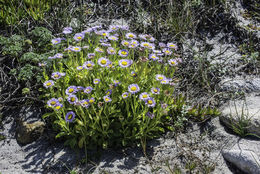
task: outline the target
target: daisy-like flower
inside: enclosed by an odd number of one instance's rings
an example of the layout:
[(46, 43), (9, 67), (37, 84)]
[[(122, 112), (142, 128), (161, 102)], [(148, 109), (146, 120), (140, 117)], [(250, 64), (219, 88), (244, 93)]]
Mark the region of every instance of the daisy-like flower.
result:
[(113, 100), (108, 96), (104, 96), (103, 98), (105, 102), (111, 102)]
[(108, 89), (110, 90), (108, 90), (105, 92), (106, 96), (110, 96), (112, 94), (112, 90)]
[(156, 39), (155, 38), (151, 36), (148, 40), (151, 42), (154, 42)]
[(77, 46), (73, 46), (69, 49), (72, 51), (76, 52), (80, 52), (81, 51), (81, 47)]
[(65, 93), (68, 95), (74, 94), (78, 91), (76, 86), (70, 86), (66, 89)]
[(130, 42), (126, 40), (122, 40), (121, 43), (122, 45), (128, 47), (130, 44)]
[(128, 86), (128, 91), (132, 94), (134, 94), (140, 91), (140, 89), (138, 85), (136, 84), (132, 84)]
[(140, 46), (144, 48), (149, 48), (150, 44), (149, 42), (141, 42)]
[(112, 41), (117, 41), (118, 39), (118, 37), (114, 36), (109, 36), (108, 39)]
[(88, 108), (90, 104), (88, 100), (85, 99), (80, 101), (80, 105), (86, 108)]
[(139, 99), (145, 101), (149, 99), (149, 94), (146, 92), (144, 92), (139, 95)]
[(96, 34), (99, 35), (106, 37), (110, 36), (109, 35), (109, 32), (105, 30), (99, 30), (101, 31), (97, 31)]
[(146, 117), (147, 116), (152, 119), (153, 119), (155, 115), (149, 111), (146, 113)]
[(81, 48), (85, 49), (89, 49), (89, 47), (90, 46), (86, 45)]
[(52, 73), (51, 77), (56, 80), (61, 78), (63, 74), (59, 72), (55, 72), (53, 73)]
[(63, 58), (63, 54), (62, 53), (58, 53), (54, 55), (55, 58), (59, 58), (59, 59)]
[(77, 86), (77, 91), (83, 91), (85, 88), (82, 86)]
[(101, 48), (98, 47), (94, 49), (96, 50), (94, 51), (102, 53), (105, 51)]
[(148, 35), (145, 34), (139, 34), (138, 36), (140, 39), (147, 40), (146, 36)]
[(53, 80), (49, 80), (45, 82), (43, 83), (45, 84), (43, 84), (45, 88), (48, 88), (53, 86), (54, 85), (54, 81)]
[(156, 80), (161, 81), (166, 79), (167, 78), (163, 75), (159, 74), (156, 75)]
[(45, 62), (40, 63), (38, 65), (39, 67), (43, 67), (47, 65), (47, 63)]
[(151, 97), (150, 98), (146, 100), (146, 105), (149, 107), (154, 107), (156, 104), (155, 100)]
[(161, 54), (163, 52), (160, 50), (153, 50), (153, 53), (157, 54)]
[(92, 69), (93, 68), (95, 64), (91, 61), (86, 61), (83, 65), (84, 68), (87, 69)]
[(167, 47), (173, 49), (177, 50), (177, 48), (178, 48), (176, 44), (172, 43), (167, 43)]
[(90, 86), (89, 86), (84, 89), (84, 93), (87, 93), (88, 94), (92, 92), (93, 88)]
[(127, 31), (129, 30), (129, 27), (125, 25), (118, 26), (119, 28), (119, 29)]
[(100, 80), (101, 79), (94, 79), (93, 82), (95, 84), (99, 84)]
[(80, 33), (83, 33), (84, 34), (93, 32), (93, 28), (88, 28), (84, 30)]
[(61, 43), (62, 38), (54, 38), (56, 39), (52, 39), (51, 41), (53, 45), (55, 45)]
[(136, 40), (131, 40), (130, 43), (131, 44), (135, 45), (136, 47), (139, 46), (139, 42)]
[(169, 80), (167, 79), (165, 79), (161, 81), (161, 84), (169, 84)]
[(153, 87), (151, 90), (152, 93), (155, 94), (160, 94), (160, 89), (158, 88)]
[(78, 99), (76, 95), (69, 95), (67, 99), (67, 101), (71, 104), (76, 104), (78, 101)]
[(55, 106), (54, 105), (54, 109), (58, 111), (59, 110), (63, 107), (63, 104), (59, 103)]
[(161, 42), (159, 43), (159, 47), (164, 48), (166, 47), (166, 44)]
[(123, 68), (126, 68), (130, 66), (133, 62), (132, 60), (128, 59), (122, 59), (120, 60), (119, 61), (119, 66)]
[(84, 67), (82, 66), (78, 66), (77, 69), (78, 70), (80, 71), (84, 69)]
[(95, 57), (95, 53), (88, 53), (88, 55), (87, 55), (89, 59), (91, 59)]
[(64, 35), (65, 34), (69, 34), (73, 32), (71, 31), (74, 30), (70, 27), (65, 27), (63, 30)]
[(119, 27), (115, 25), (110, 25), (109, 28), (110, 31), (115, 31), (119, 29)]
[(93, 97), (88, 100), (90, 104), (92, 104), (96, 101), (95, 100)]
[(122, 95), (122, 98), (125, 99), (128, 97), (129, 93), (128, 92), (124, 92)]
[(165, 55), (171, 55), (172, 53), (172, 51), (170, 49), (166, 48), (165, 48), (161, 51), (163, 51)]
[(119, 50), (118, 54), (122, 57), (127, 57), (129, 52), (127, 50), (123, 49), (121, 50)]
[(102, 46), (106, 47), (110, 47), (112, 45), (109, 43), (101, 43)]
[(114, 48), (110, 47), (107, 48), (107, 53), (111, 55), (112, 55), (116, 54), (116, 50)]
[(161, 108), (163, 109), (165, 109), (169, 106), (165, 103), (161, 103)]
[(126, 36), (127, 39), (135, 39), (136, 37), (137, 36), (133, 33), (127, 33)]
[(69, 123), (72, 122), (75, 118), (76, 114), (72, 111), (71, 111), (67, 113), (65, 117), (65, 121)]
[(115, 86), (117, 86), (121, 83), (117, 80), (114, 80), (113, 82)]
[(77, 41), (82, 41), (80, 40), (84, 39), (84, 34), (82, 33), (76, 33), (73, 38)]
[(150, 43), (148, 47), (150, 50), (154, 50), (155, 48), (155, 44), (151, 43)]
[(133, 77), (137, 77), (137, 73), (134, 71), (132, 71), (131, 74)]
[(51, 99), (47, 101), (47, 105), (50, 107), (55, 107), (58, 103), (59, 105), (59, 103), (58, 99), (54, 98), (51, 98)]
[(178, 63), (176, 59), (171, 59), (169, 60), (168, 61), (169, 65), (172, 66), (176, 66)]
[(111, 65), (111, 61), (109, 59), (102, 57), (98, 59), (98, 64), (102, 67), (107, 67), (110, 63)]
[(59, 102), (62, 102), (63, 100), (62, 96), (61, 98), (60, 96), (58, 99)]
[(157, 54), (150, 54), (149, 56), (149, 60), (150, 59), (154, 61), (158, 60), (160, 58), (155, 55)]

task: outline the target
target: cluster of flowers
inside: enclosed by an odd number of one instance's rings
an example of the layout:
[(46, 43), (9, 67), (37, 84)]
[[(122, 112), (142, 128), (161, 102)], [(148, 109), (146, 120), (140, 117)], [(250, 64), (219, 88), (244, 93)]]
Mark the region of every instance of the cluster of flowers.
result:
[[(122, 68), (128, 68), (135, 62), (131, 59), (126, 59), (128, 56), (131, 49), (149, 50), (149, 60), (154, 61), (163, 62), (163, 57), (169, 57), (174, 54), (174, 51), (177, 50), (177, 45), (171, 42), (166, 44), (164, 43), (159, 43), (159, 49), (156, 49), (155, 43), (156, 39), (150, 35), (144, 34), (137, 35), (128, 31), (128, 28), (124, 26), (110, 26), (108, 30), (103, 30), (101, 26), (95, 26), (85, 30), (80, 33), (76, 33), (73, 38), (76, 43), (82, 41), (86, 38), (86, 34), (90, 34), (94, 33), (102, 37), (100, 43), (101, 47), (97, 46), (94, 50), (96, 52), (87, 54), (87, 59), (93, 59), (94, 61), (89, 60), (84, 62), (82, 66), (78, 66), (76, 70), (91, 70), (97, 64), (101, 67), (112, 67), (113, 64), (118, 64)], [(89, 94), (95, 89), (90, 86), (86, 87), (78, 86), (69, 86), (64, 93), (67, 95), (66, 100), (69, 104), (88, 108), (91, 104), (95, 103), (95, 97), (80, 100), (77, 96), (78, 92)], [(156, 106), (155, 98), (151, 97), (148, 92), (142, 92), (139, 96), (140, 100), (145, 102), (148, 107), (152, 108)], [(49, 80), (43, 83), (45, 88), (49, 88), (55, 85), (55, 81), (65, 76), (65, 73), (59, 72), (54, 72), (51, 76), (53, 80)], [(130, 84), (128, 87), (128, 92), (123, 92), (121, 96), (124, 99), (128, 98), (129, 94), (134, 95), (140, 92), (140, 87), (136, 84)], [(63, 106), (63, 98), (52, 98), (47, 103), (48, 105), (56, 110), (60, 110)], [(84, 49), (90, 49), (89, 44), (84, 46), (67, 46), (69, 47), (63, 50), (66, 52), (80, 52)], [(161, 74), (157, 74), (155, 78), (158, 81), (162, 84), (167, 84), (174, 85), (172, 79), (168, 78)], [(127, 32), (123, 35), (120, 43), (123, 48), (118, 50), (112, 47), (113, 43), (120, 40), (120, 35), (114, 32), (118, 31), (119, 29)], [(100, 53), (104, 53), (110, 55), (117, 55), (122, 58), (117, 62), (113, 62), (106, 57), (101, 57), (94, 59)], [(182, 61), (180, 58), (170, 58), (167, 62), (168, 65), (175, 66)], [(112, 101), (110, 96), (112, 93), (112, 89), (106, 91), (103, 100), (107, 103)], [(67, 113), (65, 118), (67, 122), (71, 122), (75, 117), (75, 113), (71, 111)], [(51, 41), (53, 45), (60, 44), (66, 38), (56, 38)], [(160, 88), (156, 87), (152, 87), (150, 90), (153, 95), (160, 94)], [(62, 59), (64, 54), (58, 53), (48, 59)], [(72, 27), (65, 27), (63, 33), (67, 35), (72, 33)], [(94, 79), (92, 84), (96, 85), (100, 83), (100, 79)], [(121, 83), (117, 80), (114, 80), (114, 86), (117, 86)], [(130, 73), (133, 77), (137, 76), (137, 72), (133, 71)], [(148, 113), (147, 115), (152, 118), (152, 114)]]

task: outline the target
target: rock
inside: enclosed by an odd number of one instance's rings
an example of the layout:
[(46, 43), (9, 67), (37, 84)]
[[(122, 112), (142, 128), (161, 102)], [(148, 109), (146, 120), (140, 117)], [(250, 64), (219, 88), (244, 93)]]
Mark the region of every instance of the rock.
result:
[(251, 77), (247, 76), (246, 78), (241, 77), (237, 77), (233, 79), (229, 78), (227, 78), (221, 81), (220, 84), (221, 87), (223, 91), (241, 91), (249, 93), (254, 92), (260, 92), (260, 78), (257, 78), (253, 76)]
[(28, 123), (20, 120), (16, 122), (18, 122), (18, 126), (16, 132), (16, 138), (18, 143), (23, 145), (31, 143), (40, 137), (43, 133), (45, 124), (43, 122), (39, 121), (34, 122), (32, 123)]
[(222, 115), (220, 118), (221, 122), (228, 127), (232, 129), (232, 125), (237, 127), (243, 125), (243, 127), (241, 127), (245, 130), (245, 134), (246, 133), (254, 134), (260, 136), (260, 96), (252, 95), (245, 97), (245, 100), (237, 100), (234, 102), (230, 101), (222, 110)]
[(222, 153), (223, 157), (228, 161), (237, 167), (241, 170), (246, 173), (260, 174), (260, 153), (259, 151), (260, 147), (260, 143), (259, 141), (255, 141), (245, 140), (243, 139), (237, 143), (231, 148), (228, 150), (223, 150)]

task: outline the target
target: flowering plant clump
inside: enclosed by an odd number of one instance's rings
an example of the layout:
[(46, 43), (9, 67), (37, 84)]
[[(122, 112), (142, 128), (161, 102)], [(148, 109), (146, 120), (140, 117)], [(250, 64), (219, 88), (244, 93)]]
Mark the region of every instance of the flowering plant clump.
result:
[(155, 38), (146, 34), (139, 35), (129, 32), (127, 27), (123, 26), (110, 26), (108, 30), (105, 30), (99, 26), (95, 26), (78, 33), (74, 33), (72, 28), (67, 27), (63, 30), (64, 38), (55, 38), (50, 40), (56, 53), (47, 60), (52, 61), (53, 69), (50, 75), (47, 75), (43, 65), (43, 74), (44, 78), (43, 83), (48, 100), (46, 102), (48, 108), (52, 109), (52, 113), (47, 113), (45, 117), (51, 116), (61, 132), (56, 137), (66, 136), (67, 139), (66, 144), (74, 148), (75, 146), (88, 148), (99, 147), (125, 146), (140, 142), (144, 149), (146, 140), (156, 137), (170, 127), (171, 118), (167, 113), (173, 106), (174, 101), (172, 98), (174, 88), (173, 77), (178, 65), (182, 60), (174, 55), (177, 48), (175, 43), (161, 43), (157, 46)]

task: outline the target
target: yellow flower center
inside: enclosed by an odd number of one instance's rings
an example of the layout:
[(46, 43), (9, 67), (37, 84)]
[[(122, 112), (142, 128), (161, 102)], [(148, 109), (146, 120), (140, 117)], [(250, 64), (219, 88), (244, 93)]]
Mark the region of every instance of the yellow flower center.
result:
[(157, 56), (152, 56), (153, 59), (157, 58), (155, 57)]
[(104, 36), (107, 36), (107, 34), (105, 33), (101, 34)]
[(132, 91), (136, 91), (138, 89), (134, 86), (130, 88)]
[(148, 100), (148, 104), (153, 104), (153, 101), (152, 100)]
[(127, 61), (122, 61), (122, 65), (126, 66), (128, 64)]
[(161, 76), (157, 78), (160, 80), (163, 80), (163, 77)]
[(79, 36), (78, 35), (77, 39), (80, 40), (83, 38)]
[(144, 43), (143, 46), (149, 46), (149, 44), (148, 43)]
[(106, 98), (105, 101), (109, 101), (109, 98)]
[(87, 66), (88, 67), (92, 67), (92, 64), (88, 63)]
[(96, 81), (93, 82), (98, 83), (97, 79)]
[(159, 91), (156, 89), (152, 90), (156, 93)]
[(57, 78), (60, 76), (57, 74), (55, 74), (54, 77)]
[(107, 61), (103, 59), (102, 61), (101, 59), (101, 64), (104, 65), (108, 62)]
[(126, 55), (127, 55), (127, 52), (126, 51), (122, 51), (121, 54)]
[(115, 52), (112, 48), (110, 51), (111, 52)]
[(176, 63), (173, 61), (171, 61), (171, 64), (174, 65)]
[(125, 95), (124, 93), (123, 97), (127, 97), (126, 93)]
[(74, 96), (73, 98), (72, 96), (71, 101), (74, 102), (75, 100)]
[(67, 120), (71, 120), (73, 116), (71, 113), (67, 118), (69, 119)]
[(71, 88), (67, 91), (70, 93), (74, 92), (74, 90), (75, 89)]
[(144, 97), (142, 98), (148, 98), (148, 95), (146, 94), (142, 96)]
[(49, 82), (45, 84), (47, 85), (45, 86), (49, 86), (53, 83)]
[(52, 100), (51, 105), (55, 105), (56, 103), (57, 102), (53, 101)]
[(103, 49), (99, 48), (99, 51), (102, 52), (103, 52)]
[(124, 42), (124, 45), (128, 46), (129, 44), (129, 42)]
[(80, 49), (77, 47), (75, 48), (73, 49), (77, 51)]
[(84, 68), (82, 67), (78, 67), (78, 69), (82, 70)]
[(62, 107), (59, 105), (55, 107), (57, 110), (58, 110)]
[(112, 40), (116, 40), (116, 38), (115, 37), (111, 37)]
[(132, 38), (135, 36), (132, 34), (127, 35)]
[(171, 52), (167, 50), (164, 52), (169, 53)]
[(111, 92), (107, 92), (106, 95), (109, 95), (110, 93)]
[(93, 103), (94, 101), (95, 100), (91, 99), (90, 98), (89, 103)]
[(88, 103), (86, 100), (83, 104), (87, 105)]

